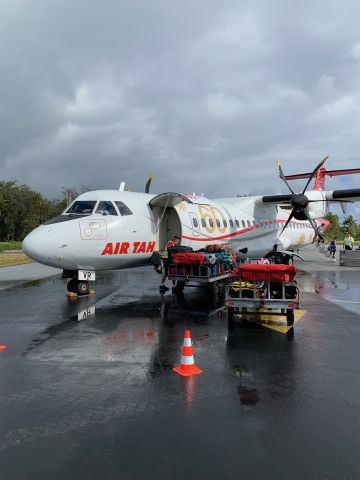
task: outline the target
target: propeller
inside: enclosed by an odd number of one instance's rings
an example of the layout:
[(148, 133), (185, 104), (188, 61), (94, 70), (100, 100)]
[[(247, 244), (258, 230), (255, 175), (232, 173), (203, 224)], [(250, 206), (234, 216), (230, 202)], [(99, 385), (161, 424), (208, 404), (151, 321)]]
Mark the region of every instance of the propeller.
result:
[(279, 235), (280, 236), (294, 217), (308, 220), (314, 231), (316, 235), (316, 238), (323, 239), (323, 236), (315, 221), (310, 217), (308, 209), (308, 205), (312, 202), (322, 201), (324, 200), (310, 200), (305, 194), (309, 185), (318, 171), (324, 164), (328, 158), (327, 156), (322, 159), (313, 171), (310, 176), (302, 192), (300, 193), (295, 193), (292, 189), (288, 183), (286, 178), (282, 170), (281, 165), (279, 159), (277, 162), (279, 172), (279, 176), (284, 182), (293, 195), (289, 195), (288, 201), (291, 205), (292, 209), (288, 219), (286, 222)]
[(151, 173), (148, 178), (147, 181), (145, 188), (145, 193), (149, 193), (150, 191), (150, 186), (153, 178), (153, 174)]

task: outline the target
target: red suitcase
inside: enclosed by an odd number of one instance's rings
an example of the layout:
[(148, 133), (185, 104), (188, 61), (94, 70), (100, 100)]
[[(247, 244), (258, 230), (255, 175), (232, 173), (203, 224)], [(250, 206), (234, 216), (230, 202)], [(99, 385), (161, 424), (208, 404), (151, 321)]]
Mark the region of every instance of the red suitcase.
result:
[(258, 264), (244, 264), (246, 265), (241, 265), (232, 271), (232, 277), (240, 277), (244, 281), (262, 281), (285, 282), (290, 282), (294, 280), (296, 274), (296, 270), (293, 265), (275, 264), (268, 265)]
[(204, 264), (206, 260), (206, 256), (202, 253), (177, 253), (172, 256), (172, 261), (174, 264), (195, 265), (200, 265)]

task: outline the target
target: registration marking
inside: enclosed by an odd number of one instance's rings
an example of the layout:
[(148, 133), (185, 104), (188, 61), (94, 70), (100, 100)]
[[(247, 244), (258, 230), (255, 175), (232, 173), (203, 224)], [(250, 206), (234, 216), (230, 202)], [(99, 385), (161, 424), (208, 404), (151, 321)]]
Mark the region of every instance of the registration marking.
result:
[(78, 313), (77, 321), (82, 321), (94, 315), (95, 313), (95, 306), (90, 306)]
[(95, 281), (96, 276), (95, 271), (90, 270), (92, 271), (79, 270), (78, 273), (78, 280), (85, 281)]

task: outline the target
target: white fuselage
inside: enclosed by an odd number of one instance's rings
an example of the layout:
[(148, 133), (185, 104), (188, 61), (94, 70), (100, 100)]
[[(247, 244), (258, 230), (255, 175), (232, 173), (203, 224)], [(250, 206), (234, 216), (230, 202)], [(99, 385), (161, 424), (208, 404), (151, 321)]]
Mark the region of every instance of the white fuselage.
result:
[[(98, 190), (80, 195), (74, 202), (91, 201), (96, 205), (90, 214), (70, 215), (65, 212), (61, 217), (38, 227), (24, 239), (23, 248), (28, 255), (41, 263), (67, 270), (100, 270), (115, 269), (148, 265), (152, 252), (163, 248), (174, 233), (181, 237), (181, 244), (191, 246), (195, 251), (211, 244), (228, 244), (233, 252), (247, 248), (246, 257), (260, 257), (271, 251), (275, 243), (282, 250), (296, 249), (313, 242), (314, 232), (308, 221), (300, 221), (293, 219), (283, 233), (279, 235), (291, 211), (281, 206), (262, 204), (261, 197), (241, 197), (214, 200), (189, 195), (173, 194), (179, 198), (172, 203), (165, 199), (156, 203), (158, 196), (152, 194), (107, 190)], [(95, 213), (100, 201), (124, 203), (131, 214), (122, 215), (121, 210), (116, 207), (115, 214)], [(314, 219), (323, 217), (327, 212), (327, 201), (310, 203), (309, 214)], [(308, 198), (323, 199), (323, 191), (310, 191)]]

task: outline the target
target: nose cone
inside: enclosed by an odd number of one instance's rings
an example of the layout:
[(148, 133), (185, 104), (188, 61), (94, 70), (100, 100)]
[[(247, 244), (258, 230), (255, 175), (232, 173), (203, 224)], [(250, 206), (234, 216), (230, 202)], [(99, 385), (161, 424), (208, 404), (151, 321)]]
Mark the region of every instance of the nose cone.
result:
[(22, 243), (22, 248), (26, 255), (27, 255), (34, 260), (40, 263), (51, 266), (56, 266), (55, 260), (56, 252), (56, 246), (53, 238), (52, 237), (51, 232), (46, 227), (40, 226), (34, 230), (26, 236)]

